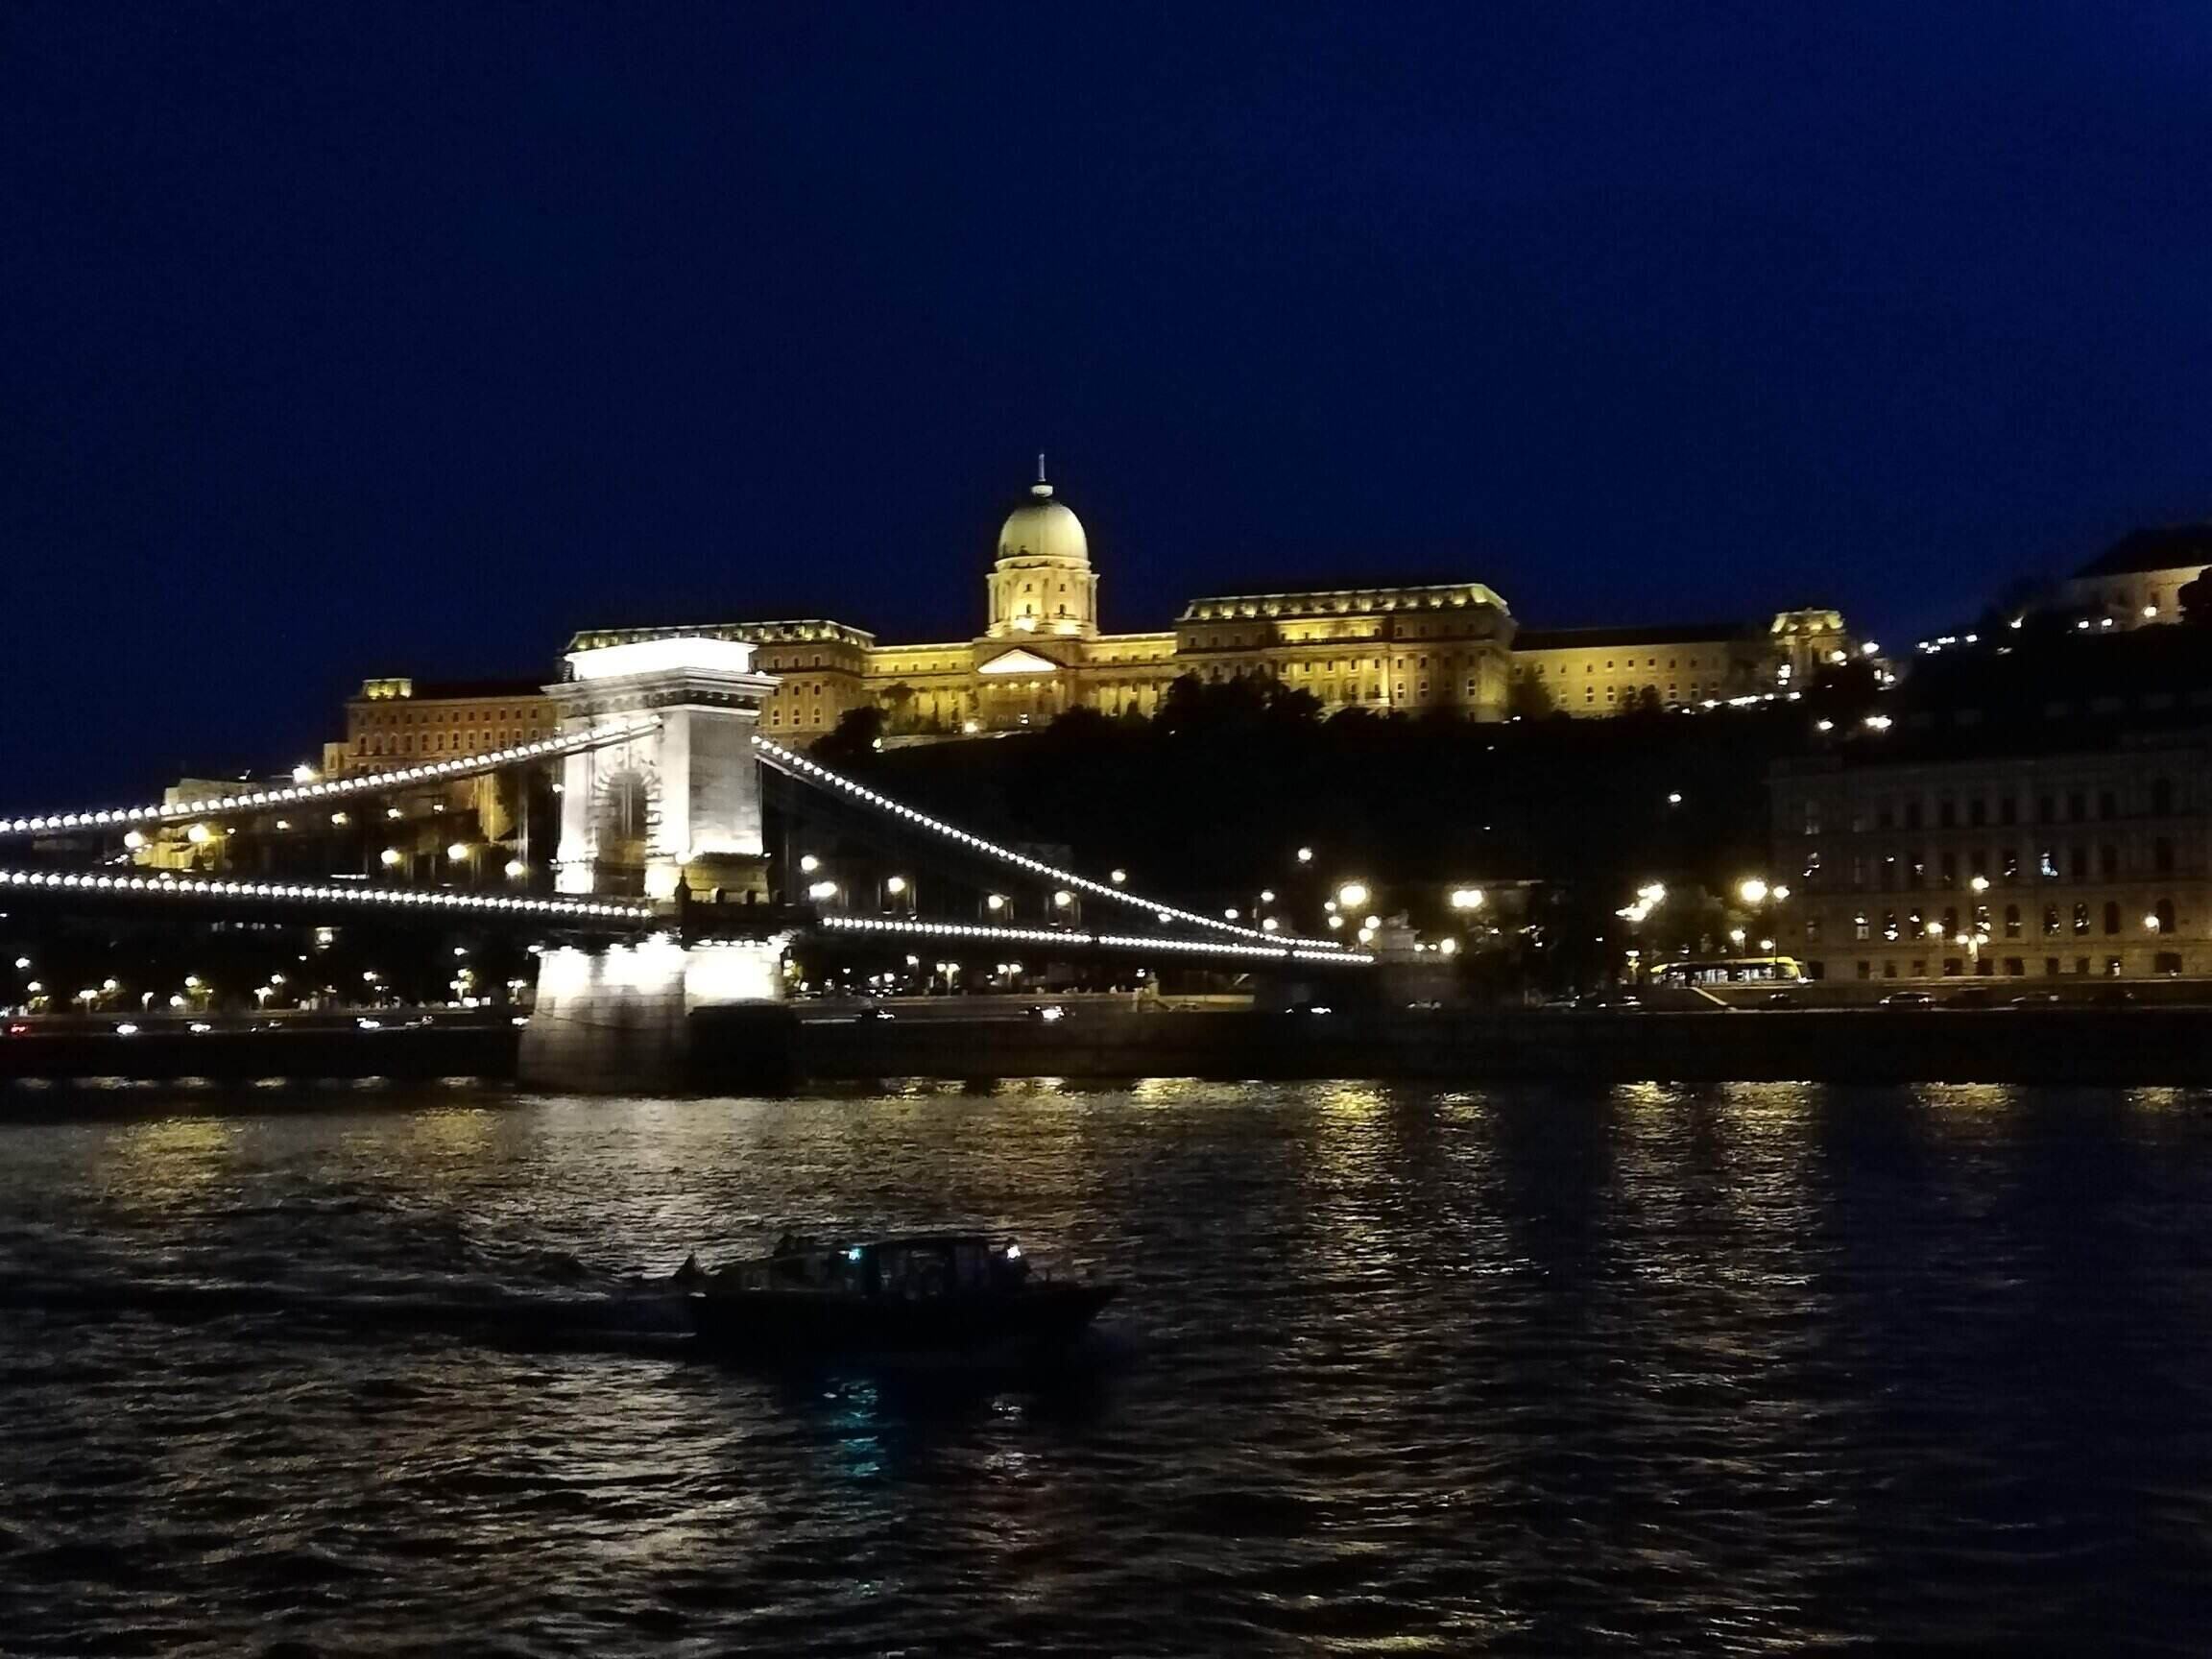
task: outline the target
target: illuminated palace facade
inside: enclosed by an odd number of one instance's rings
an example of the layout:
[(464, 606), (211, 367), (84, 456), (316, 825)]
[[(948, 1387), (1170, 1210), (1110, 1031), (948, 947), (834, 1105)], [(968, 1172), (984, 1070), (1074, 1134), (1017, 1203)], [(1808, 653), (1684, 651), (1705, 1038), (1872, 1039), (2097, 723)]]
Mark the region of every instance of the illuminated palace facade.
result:
[[(861, 627), (827, 619), (726, 622), (582, 631), (569, 643), (573, 651), (664, 636), (705, 635), (753, 643), (757, 666), (782, 682), (762, 709), (763, 733), (806, 738), (828, 732), (847, 710), (879, 706), (894, 735), (998, 732), (1043, 724), (1069, 709), (1151, 715), (1174, 680), (1189, 675), (1210, 683), (1255, 677), (1312, 693), (1327, 712), (1355, 707), (1381, 712), (1442, 710), (1479, 721), (1503, 720), (1514, 708), (1516, 678), (1544, 685), (1538, 705), (1574, 715), (1611, 713), (1645, 691), (1662, 704), (1686, 704), (1786, 688), (1849, 649), (1836, 612), (1786, 612), (1765, 629), (1735, 625), (1559, 632), (1520, 636), (1504, 600), (1482, 583), (1464, 582), (1217, 594), (1191, 599), (1166, 631), (1108, 635), (1097, 628), (1099, 585), (1082, 522), (1042, 477), (1002, 524), (986, 582), (984, 630), (971, 639), (885, 645)], [(389, 711), (355, 703), (364, 729), (349, 732), (349, 749)]]

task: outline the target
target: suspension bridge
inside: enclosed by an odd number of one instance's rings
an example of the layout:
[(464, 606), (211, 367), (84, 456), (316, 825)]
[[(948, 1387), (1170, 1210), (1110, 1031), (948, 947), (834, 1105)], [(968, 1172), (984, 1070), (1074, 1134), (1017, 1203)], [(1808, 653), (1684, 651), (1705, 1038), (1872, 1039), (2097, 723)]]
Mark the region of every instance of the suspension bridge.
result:
[[(752, 668), (750, 645), (709, 637), (660, 637), (569, 654), (566, 680), (547, 689), (560, 709), (557, 735), (485, 752), (176, 801), (0, 818), (0, 843), (31, 843), (39, 857), (0, 861), (0, 899), (10, 906), (334, 923), (349, 918), (519, 930), (541, 941), (535, 1008), (523, 1038), (523, 1075), (614, 1086), (663, 1081), (684, 1065), (689, 1017), (704, 1007), (775, 1003), (786, 994), (786, 953), (804, 942), (994, 948), (1058, 960), (1148, 962), (1307, 977), (1374, 967), (1370, 952), (1132, 892), (1118, 870), (1103, 880), (926, 812), (759, 733), (760, 702), (777, 682)], [(349, 805), (516, 770), (558, 766), (559, 834), (550, 893), (464, 891), (347, 877), (255, 879), (143, 867), (149, 836), (173, 835), (180, 826), (262, 814), (321, 812), (343, 824)], [(793, 845), (815, 829), (861, 851), (868, 867), (906, 873), (838, 881)], [(772, 856), (767, 842), (765, 779), (778, 789), (784, 847)], [(52, 850), (90, 847), (85, 868)]]

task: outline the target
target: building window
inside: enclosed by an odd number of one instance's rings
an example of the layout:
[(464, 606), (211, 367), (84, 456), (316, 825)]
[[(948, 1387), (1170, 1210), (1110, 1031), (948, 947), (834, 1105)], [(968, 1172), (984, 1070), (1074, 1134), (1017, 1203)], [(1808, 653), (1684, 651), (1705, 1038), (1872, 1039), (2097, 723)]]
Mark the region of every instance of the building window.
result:
[(2101, 790), (2098, 799), (2098, 812), (2100, 820), (2110, 820), (2119, 816), (2115, 792), (2108, 790)]
[(2182, 960), (2179, 952), (2159, 952), (2153, 957), (2153, 973), (2166, 975), (2178, 976), (2182, 972)]
[(2067, 801), (2067, 814), (2070, 821), (2079, 822), (2086, 816), (2086, 798), (2082, 791), (2076, 790), (2068, 792)]
[(1942, 963), (1942, 974), (1947, 977), (1961, 975), (1962, 971), (1962, 959), (1956, 957), (1946, 957)]
[(2005, 936), (2009, 939), (2018, 939), (2022, 932), (2022, 921), (2020, 907), (2016, 904), (2010, 904), (2006, 907), (2004, 917)]
[(2175, 869), (2174, 845), (2171, 838), (2162, 836), (2154, 839), (2152, 847), (2154, 872), (2161, 874), (2169, 874)]
[(1892, 959), (1886, 959), (1882, 965), (1882, 977), (1891, 979), (1897, 977), (1897, 963)]
[(1883, 914), (1883, 937), (1886, 942), (1894, 943), (1899, 939), (1897, 914), (1894, 910), (1885, 910)]
[(2088, 904), (2084, 902), (2077, 902), (2073, 907), (2073, 931), (2077, 936), (2085, 935), (2090, 931), (2090, 916)]
[(1865, 941), (1870, 938), (1871, 933), (1868, 916), (1863, 910), (1854, 914), (1853, 925), (1853, 938), (1858, 941)]
[(2047, 976), (2056, 976), (2060, 972), (2060, 959), (2056, 957), (2045, 957), (2044, 962), (2044, 972)]
[(1999, 823), (2003, 826), (2011, 827), (2017, 822), (2017, 802), (2014, 797), (2008, 795), (1999, 798)]
[(1822, 919), (1818, 911), (1807, 912), (1804, 922), (1804, 937), (1807, 943), (1811, 944), (1819, 942), (1821, 938)]
[(1968, 822), (1971, 827), (1983, 827), (1986, 821), (1986, 805), (1984, 798), (1977, 796), (1968, 801)]
[(1959, 922), (1959, 911), (1954, 907), (1947, 907), (1942, 913), (1941, 922), (1942, 935), (1947, 938), (1956, 937), (1960, 930)]
[(2152, 915), (2160, 934), (2171, 934), (2176, 926), (2175, 905), (2170, 899), (2159, 899), (2153, 906)]
[(1948, 829), (1956, 827), (1956, 804), (1950, 797), (1940, 798), (1937, 804), (1937, 828)]
[(1866, 980), (1872, 978), (1871, 962), (1861, 960), (1856, 963), (1857, 977), (1862, 980)]

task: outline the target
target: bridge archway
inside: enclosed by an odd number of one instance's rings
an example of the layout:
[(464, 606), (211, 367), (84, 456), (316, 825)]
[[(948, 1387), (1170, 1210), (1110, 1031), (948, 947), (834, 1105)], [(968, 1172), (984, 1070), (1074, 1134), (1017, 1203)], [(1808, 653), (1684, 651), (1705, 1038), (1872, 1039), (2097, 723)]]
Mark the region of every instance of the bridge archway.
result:
[(736, 897), (765, 891), (758, 766), (751, 746), (762, 700), (777, 681), (752, 670), (750, 644), (698, 637), (669, 637), (569, 653), (569, 679), (546, 689), (560, 707), (564, 731), (584, 731), (613, 719), (652, 715), (652, 725), (616, 745), (569, 755), (564, 762), (561, 845), (556, 859), (556, 885), (563, 892), (637, 892), (666, 901), (682, 886)]

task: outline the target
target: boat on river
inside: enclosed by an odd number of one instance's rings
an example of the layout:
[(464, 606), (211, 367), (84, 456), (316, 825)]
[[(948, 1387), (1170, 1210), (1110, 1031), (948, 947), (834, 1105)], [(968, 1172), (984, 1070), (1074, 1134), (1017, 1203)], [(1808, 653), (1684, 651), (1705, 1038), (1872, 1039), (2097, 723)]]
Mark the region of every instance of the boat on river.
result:
[(1020, 1244), (977, 1234), (943, 1233), (826, 1243), (786, 1235), (770, 1255), (687, 1275), (687, 1300), (697, 1336), (717, 1351), (760, 1360), (833, 1357), (897, 1361), (1002, 1362), (1044, 1358), (1071, 1344), (1118, 1292), (1118, 1285), (1035, 1274)]

